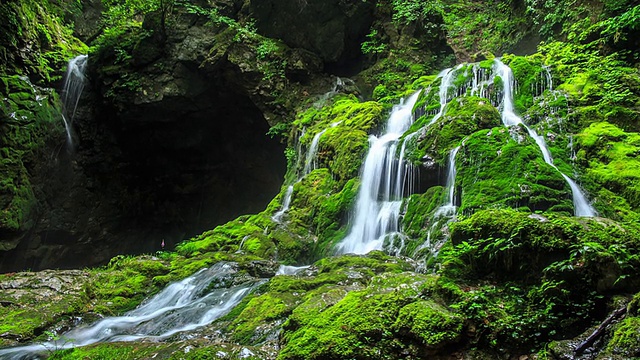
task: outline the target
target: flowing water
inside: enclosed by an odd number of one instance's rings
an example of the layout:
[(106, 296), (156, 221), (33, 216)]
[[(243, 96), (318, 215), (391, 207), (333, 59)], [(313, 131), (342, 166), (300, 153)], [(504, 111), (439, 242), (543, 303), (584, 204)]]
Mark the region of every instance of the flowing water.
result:
[(299, 266), (295, 266), (281, 265), (277, 271), (275, 275), (296, 275), (304, 270), (309, 269), (310, 265)]
[(445, 191), (447, 194), (447, 202), (438, 209), (435, 216), (446, 216), (451, 218), (455, 215), (456, 211), (455, 184), (457, 172), (456, 167), (456, 161), (455, 161), (457, 154), (460, 149), (460, 145), (451, 151), (449, 155), (448, 162), (448, 168), (446, 184)]
[[(569, 185), (572, 191), (573, 202), (574, 206), (574, 215), (580, 217), (592, 217), (597, 214), (587, 200), (582, 190), (576, 182), (563, 173), (555, 166), (550, 152), (546, 144), (544, 137), (537, 134), (536, 131), (524, 124), (521, 118), (514, 113), (513, 96), (514, 92), (513, 88), (514, 80), (513, 73), (510, 68), (497, 59), (494, 61), (495, 71), (502, 79), (504, 92), (502, 108), (502, 121), (505, 126), (522, 125), (534, 140), (540, 149), (543, 155), (544, 161), (558, 171)], [(552, 82), (549, 78), (548, 85), (552, 87)]]
[(294, 186), (293, 185), (289, 185), (285, 194), (283, 202), (282, 208), (273, 215), (272, 218), (274, 221), (279, 223), (281, 222), (284, 215), (289, 209), (292, 198)]
[(79, 55), (69, 61), (63, 87), (62, 93), (63, 111), (62, 115), (67, 135), (68, 145), (73, 146), (72, 137), (72, 126), (78, 104), (86, 83), (86, 78), (85, 74), (87, 65), (88, 55)]
[(90, 326), (77, 328), (61, 335), (59, 340), (19, 347), (0, 349), (0, 358), (9, 360), (38, 359), (38, 354), (55, 350), (82, 346), (102, 342), (149, 340), (155, 341), (162, 340), (179, 333), (193, 330), (207, 325), (227, 313), (261, 282), (255, 281), (227, 288), (208, 289), (213, 285), (236, 272), (229, 263), (220, 262), (210, 268), (201, 270), (195, 274), (179, 282), (171, 284), (137, 308), (122, 316), (105, 318)]
[[(448, 168), (445, 189), (447, 196), (446, 202), (437, 209), (430, 220), (431, 225), (426, 232), (427, 237), (425, 241), (413, 251), (413, 258), (420, 258), (435, 257), (443, 244), (447, 237), (438, 236), (448, 224), (455, 220), (456, 216), (456, 194), (455, 187), (457, 171), (456, 168), (456, 157), (460, 149), (460, 145), (451, 151), (448, 158)], [(424, 271), (425, 269), (419, 266), (418, 271)]]
[(405, 168), (399, 165), (399, 161), (396, 155), (399, 139), (410, 127), (413, 121), (412, 110), (420, 93), (416, 92), (402, 104), (394, 107), (387, 122), (385, 133), (378, 137), (370, 136), (370, 148), (364, 162), (361, 175), (361, 184), (358, 192), (352, 225), (350, 232), (337, 246), (337, 253), (352, 253), (363, 254), (373, 250), (382, 249), (386, 235), (398, 233), (399, 225), (400, 208), (402, 203), (406, 173)]
[(306, 155), (304, 168), (303, 171), (303, 176), (305, 176), (317, 167), (317, 154), (320, 137), (328, 130), (326, 128), (318, 133), (314, 135), (314, 136), (308, 150)]

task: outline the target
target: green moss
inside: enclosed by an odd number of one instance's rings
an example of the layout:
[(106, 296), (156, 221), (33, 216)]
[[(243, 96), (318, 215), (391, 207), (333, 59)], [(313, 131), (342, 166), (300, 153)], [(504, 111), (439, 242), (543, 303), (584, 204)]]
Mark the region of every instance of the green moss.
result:
[(463, 318), (460, 316), (449, 311), (442, 306), (431, 301), (418, 301), (403, 307), (400, 311), (394, 326), (398, 331), (421, 340), (423, 345), (428, 348), (437, 348), (454, 343), (460, 340), (463, 327)]
[(526, 57), (507, 55), (503, 56), (501, 60), (512, 69), (519, 90), (514, 93), (514, 106), (516, 113), (523, 113), (533, 105), (533, 100), (534, 96), (539, 96), (550, 84), (546, 84), (545, 75), (545, 71), (542, 66), (544, 57), (538, 54)]
[(596, 197), (595, 205), (601, 213), (614, 219), (629, 220), (637, 219), (637, 213), (640, 206), (640, 162), (637, 157), (640, 152), (640, 136), (636, 133), (628, 133), (614, 125), (606, 122), (599, 122), (592, 124), (577, 135), (579, 150), (577, 155), (579, 161), (585, 168), (585, 181), (589, 181), (594, 189), (597, 186), (611, 193), (604, 194), (603, 199)]
[[(63, 137), (64, 130), (58, 108), (59, 100), (54, 92), (34, 86), (26, 77), (12, 76), (0, 76), (0, 95), (1, 99), (0, 116), (2, 123), (2, 130), (0, 134), (0, 167), (4, 176), (0, 180), (0, 228), (15, 236), (30, 229), (34, 224), (34, 217), (37, 206), (34, 189), (31, 180), (29, 164), (35, 162), (37, 158), (44, 157), (47, 144)], [(13, 248), (16, 244), (1, 242), (0, 247), (6, 250)]]
[[(52, 354), (48, 359), (57, 360), (106, 359), (121, 359), (125, 360), (150, 359), (191, 360), (203, 360), (215, 358), (219, 358), (223, 353), (225, 359), (240, 356), (242, 352), (242, 348), (231, 344), (222, 343), (213, 345), (209, 344), (206, 341), (194, 340), (186, 342), (157, 343), (153, 342), (117, 343), (106, 343), (90, 345), (85, 347), (53, 351), (56, 349), (51, 349)], [(262, 357), (257, 355), (244, 358), (257, 359)]]
[(606, 352), (624, 356), (628, 358), (636, 357), (640, 356), (640, 317), (627, 317), (618, 324), (613, 334), (612, 338), (607, 345)]
[(368, 133), (379, 125), (382, 118), (383, 107), (375, 102), (360, 102), (353, 95), (336, 97), (332, 102), (319, 109), (312, 107), (299, 114), (293, 124), (299, 127), (310, 126), (300, 140), (303, 145), (309, 146), (314, 135), (322, 131), (327, 130), (320, 139), (317, 159), (318, 167), (325, 167), (331, 170), (341, 184), (357, 176), (365, 154), (368, 148)]
[(469, 214), (477, 209), (491, 207), (527, 207), (531, 210), (550, 210), (561, 212), (572, 213), (573, 207), (571, 200), (570, 189), (558, 171), (545, 163), (539, 148), (522, 128), (495, 128), (491, 130), (479, 131), (468, 137), (458, 154), (458, 168), (457, 183), (462, 187), (460, 212)]
[(74, 56), (87, 52), (87, 46), (73, 36), (73, 25), (66, 20), (68, 8), (63, 4), (58, 2), (26, 0), (18, 2), (11, 2), (0, 4), (0, 13), (5, 20), (0, 26), (0, 50), (3, 60), (0, 74), (27, 74), (34, 79), (48, 83), (62, 79), (62, 74), (59, 69), (63, 69), (66, 62)]
[(234, 316), (229, 329), (233, 331), (233, 339), (240, 344), (248, 345), (253, 344), (257, 344), (265, 340), (266, 334), (262, 334), (256, 330), (262, 325), (268, 322), (285, 318), (293, 310), (293, 300), (291, 295), (279, 293), (273, 294), (268, 293), (251, 298), (246, 304), (240, 313)]
[(489, 128), (500, 125), (500, 115), (496, 109), (485, 99), (473, 96), (467, 97), (459, 97), (448, 103), (445, 109), (444, 115), (433, 124), (427, 128), (425, 136), (421, 136), (424, 140), (418, 142), (414, 145), (409, 147), (408, 158), (415, 162), (420, 162), (423, 157), (427, 154), (437, 162), (444, 165), (450, 151), (458, 145), (463, 138), (480, 130)]
[(608, 54), (601, 51), (598, 40), (591, 42), (578, 43), (564, 42), (552, 42), (540, 47), (541, 52), (546, 57), (545, 62), (554, 66), (554, 76), (558, 83), (557, 88), (568, 92), (571, 97), (572, 103), (580, 128), (588, 127), (591, 123), (606, 120), (627, 131), (639, 131), (640, 113), (635, 105), (640, 101), (640, 76), (637, 71), (621, 60), (625, 54), (615, 53)]
[(580, 286), (603, 291), (607, 289), (634, 288), (635, 282), (630, 278), (632, 269), (638, 260), (638, 226), (633, 224), (623, 224), (595, 219), (550, 215), (543, 217), (530, 216), (530, 214), (505, 209), (481, 211), (452, 225), (451, 238), (455, 248), (446, 248), (442, 260), (451, 259), (451, 269), (455, 275), (465, 274), (474, 278), (490, 275), (503, 279), (535, 282), (543, 276), (559, 281), (570, 280)]
[(148, 296), (160, 290), (165, 282), (154, 280), (155, 277), (166, 275), (170, 272), (167, 264), (156, 259), (120, 256), (112, 259), (108, 266), (94, 272), (94, 276), (90, 282), (85, 285), (84, 290), (86, 295), (93, 300), (93, 306), (97, 312), (115, 315), (133, 309), (143, 301)]
[[(429, 346), (433, 349), (455, 341), (461, 333), (453, 334), (462, 329), (462, 320), (435, 303), (430, 302), (431, 308), (425, 309), (422, 302), (417, 302), (417, 297), (426, 283), (435, 284), (432, 277), (410, 273), (383, 273), (372, 278), (370, 284), (366, 289), (339, 295), (331, 301), (322, 301), (324, 293), (308, 297), (306, 301), (296, 308), (285, 324), (285, 331), (283, 335), (284, 345), (279, 355), (279, 359), (364, 358), (380, 359), (397, 356), (401, 353), (417, 355), (425, 344), (423, 337), (429, 336)], [(439, 332), (430, 334), (416, 334), (426, 328)], [(429, 324), (432, 319), (435, 323), (437, 317), (441, 325)], [(416, 314), (420, 314), (419, 318), (411, 318)]]

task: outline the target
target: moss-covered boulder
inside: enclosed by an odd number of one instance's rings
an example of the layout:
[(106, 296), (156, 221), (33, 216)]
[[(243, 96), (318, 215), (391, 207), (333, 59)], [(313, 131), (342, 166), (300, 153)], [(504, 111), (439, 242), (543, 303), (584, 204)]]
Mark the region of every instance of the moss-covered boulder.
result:
[[(444, 110), (444, 114), (435, 123), (430, 125), (418, 138), (409, 156), (414, 161), (419, 163), (426, 156), (445, 167), (449, 152), (458, 145), (465, 137), (483, 129), (489, 129), (501, 125), (500, 114), (491, 104), (489, 100), (475, 96), (456, 98), (447, 104)], [(414, 126), (426, 125), (425, 122), (429, 123), (434, 116), (423, 115)]]
[(540, 149), (522, 127), (498, 128), (479, 131), (470, 136), (464, 142), (458, 154), (458, 178), (457, 183), (460, 188), (461, 199), (460, 212), (471, 213), (479, 208), (507, 206), (515, 208), (526, 207), (533, 211), (539, 210), (543, 211), (547, 210), (572, 212), (573, 206), (569, 187), (558, 171), (544, 162)]
[(592, 124), (576, 136), (578, 151), (578, 161), (585, 169), (586, 180), (595, 193), (595, 205), (603, 215), (615, 219), (631, 221), (639, 219), (638, 210), (640, 206), (640, 162), (637, 157), (640, 152), (640, 137), (638, 133), (626, 132), (609, 122), (599, 122)]

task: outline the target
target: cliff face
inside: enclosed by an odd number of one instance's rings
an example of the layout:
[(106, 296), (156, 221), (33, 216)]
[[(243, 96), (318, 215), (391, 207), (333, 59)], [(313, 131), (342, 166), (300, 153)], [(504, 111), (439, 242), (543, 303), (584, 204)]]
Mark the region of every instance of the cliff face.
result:
[[(220, 353), (284, 359), (371, 358), (581, 358), (574, 351), (610, 313), (616, 321), (604, 324), (594, 346), (587, 342), (585, 359), (638, 357), (637, 338), (640, 244), (638, 170), (640, 79), (636, 57), (638, 6), (635, 2), (502, 2), (489, 5), (477, 2), (363, 1), (232, 1), (152, 2), (124, 7), (89, 0), (79, 8), (31, 3), (2, 5), (3, 15), (24, 15), (49, 24), (48, 32), (78, 46), (68, 52), (86, 51), (64, 27), (90, 43), (87, 84), (73, 120), (69, 146), (55, 89), (61, 87), (60, 59), (53, 36), (12, 37), (17, 27), (3, 33), (2, 166), (6, 171), (1, 183), (0, 271), (103, 264), (115, 254), (156, 253), (152, 256), (118, 256), (101, 269), (79, 272), (12, 273), (0, 277), (0, 287), (11, 290), (0, 298), (0, 326), (0, 346), (46, 337), (45, 329), (62, 334), (71, 326), (65, 317), (122, 314), (170, 283), (226, 260), (238, 272), (205, 288), (201, 295), (261, 278), (271, 278), (227, 313), (198, 328), (189, 340), (173, 337), (163, 343), (107, 344), (59, 352), (54, 356), (110, 357), (121, 350), (167, 359), (178, 351), (194, 358)], [(374, 218), (392, 219), (367, 249), (379, 249), (367, 255), (336, 255), (353, 236), (361, 193), (371, 185), (371, 202), (382, 209)], [(368, 152), (386, 141), (396, 146), (388, 153), (376, 186), (364, 175)], [(37, 317), (44, 308), (41, 285), (55, 278), (60, 307), (50, 307), (52, 316)], [(402, 133), (382, 136), (390, 112), (413, 120)], [(274, 259), (288, 265), (313, 264), (297, 275), (274, 276)], [(401, 115), (396, 105), (418, 92)], [(28, 23), (18, 25), (23, 33), (30, 34)], [(104, 24), (91, 21), (102, 12)], [(41, 59), (56, 59), (43, 68)]]

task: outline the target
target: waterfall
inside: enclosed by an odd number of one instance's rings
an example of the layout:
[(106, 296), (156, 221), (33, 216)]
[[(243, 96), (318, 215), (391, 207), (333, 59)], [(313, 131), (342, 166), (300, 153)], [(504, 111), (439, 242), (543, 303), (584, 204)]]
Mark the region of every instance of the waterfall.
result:
[(296, 275), (302, 271), (307, 269), (311, 266), (309, 265), (299, 266), (295, 266), (281, 265), (277, 271), (275, 275), (277, 276), (280, 275)]
[(315, 169), (317, 165), (316, 160), (316, 154), (317, 154), (320, 137), (328, 130), (325, 129), (315, 135), (308, 150), (306, 155), (304, 168), (303, 171), (303, 176), (305, 176)]
[[(532, 129), (523, 123), (522, 119), (515, 114), (513, 103), (513, 84), (515, 83), (512, 70), (498, 59), (494, 60), (495, 72), (502, 78), (503, 84), (502, 120), (504, 125), (508, 127), (516, 125), (522, 125), (534, 140), (540, 149), (543, 155), (544, 161), (558, 171), (569, 185), (572, 191), (575, 216), (582, 217), (592, 217), (596, 215), (595, 211), (589, 203), (580, 187), (570, 178), (563, 173), (554, 165), (552, 157), (543, 136), (539, 135)], [(546, 82), (552, 85), (551, 79), (547, 79)]]
[[(417, 258), (423, 249), (428, 249), (428, 253), (434, 258), (447, 237), (442, 238), (438, 238), (436, 243), (433, 244), (434, 236), (448, 224), (454, 220), (456, 215), (456, 210), (455, 185), (457, 172), (455, 159), (461, 146), (458, 146), (451, 151), (448, 158), (448, 167), (445, 191), (447, 195), (446, 203), (439, 207), (434, 213), (430, 221), (432, 225), (427, 231), (427, 238), (424, 243), (417, 247), (413, 252), (413, 256)], [(420, 271), (425, 270), (422, 266), (418, 266)]]
[(280, 223), (284, 214), (287, 212), (290, 206), (291, 201), (293, 192), (293, 185), (289, 185), (285, 194), (283, 202), (282, 208), (273, 215), (272, 218), (274, 221)]
[[(298, 177), (295, 183), (299, 182), (307, 175), (317, 168), (317, 153), (319, 145), (319, 141), (322, 136), (328, 129), (328, 128), (321, 131), (314, 136), (305, 157), (305, 161), (302, 175)], [(288, 211), (293, 193), (293, 185), (289, 185), (285, 194), (282, 208), (272, 216), (273, 221), (280, 223), (284, 214)], [(337, 127), (342, 121), (331, 123), (330, 127)], [(298, 154), (302, 153), (300, 144), (298, 147)], [(302, 135), (304, 137), (304, 131)]]
[(33, 359), (35, 354), (53, 350), (84, 346), (100, 342), (133, 341), (145, 339), (157, 341), (165, 339), (177, 333), (190, 331), (209, 324), (227, 313), (249, 293), (262, 282), (249, 282), (228, 288), (208, 290), (210, 285), (222, 280), (236, 272), (230, 264), (222, 262), (216, 264), (210, 268), (201, 270), (195, 274), (181, 281), (169, 285), (162, 291), (135, 309), (122, 316), (105, 318), (90, 326), (74, 329), (60, 336), (60, 340), (0, 350), (0, 359)]
[(337, 253), (354, 253), (363, 254), (376, 249), (382, 249), (383, 243), (386, 236), (398, 232), (400, 209), (403, 197), (403, 186), (398, 185), (404, 182), (404, 167), (400, 165), (396, 157), (397, 146), (400, 138), (409, 128), (413, 121), (412, 112), (420, 92), (416, 92), (403, 104), (394, 106), (387, 123), (385, 133), (379, 137), (370, 136), (370, 148), (364, 162), (361, 172), (361, 182), (357, 197), (353, 220), (350, 232), (337, 246)]
[(448, 162), (448, 168), (446, 184), (446, 192), (448, 196), (447, 203), (441, 206), (436, 212), (436, 217), (440, 216), (444, 216), (453, 217), (456, 211), (455, 186), (456, 177), (456, 173), (457, 175), (455, 158), (460, 148), (460, 145), (451, 151), (449, 155)]
[(449, 89), (452, 85), (453, 80), (453, 76), (458, 69), (463, 65), (461, 64), (454, 69), (449, 68), (442, 71), (437, 78), (442, 77), (441, 83), (439, 89), (439, 100), (440, 106), (439, 111), (432, 119), (429, 124), (430, 125), (434, 123), (444, 114), (445, 108), (448, 102), (448, 93)]
[(63, 85), (62, 96), (63, 107), (62, 116), (67, 134), (67, 138), (69, 146), (73, 146), (72, 137), (72, 126), (79, 101), (85, 86), (86, 80), (85, 71), (86, 71), (88, 56), (86, 55), (79, 55), (69, 61), (67, 71)]

